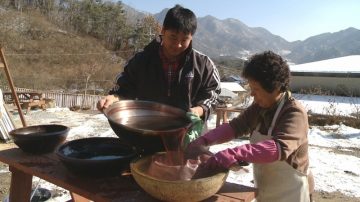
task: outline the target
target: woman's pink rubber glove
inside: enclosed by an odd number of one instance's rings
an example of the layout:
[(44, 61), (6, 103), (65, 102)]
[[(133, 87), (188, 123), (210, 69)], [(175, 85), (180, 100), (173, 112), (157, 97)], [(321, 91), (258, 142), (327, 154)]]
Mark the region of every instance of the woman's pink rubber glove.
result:
[(216, 144), (220, 144), (231, 140), (235, 138), (235, 133), (234, 131), (228, 123), (225, 123), (201, 136), (192, 142), (191, 142), (189, 146), (191, 147), (202, 146), (210, 146)]
[(233, 148), (229, 148), (224, 150), (217, 153), (206, 161), (204, 167), (212, 169), (225, 168), (229, 168), (238, 162), (243, 161), (253, 163), (260, 163), (260, 164), (273, 162), (279, 159), (279, 150), (277, 145), (274, 140), (264, 140), (266, 141), (259, 142), (255, 144), (246, 144)]
[(226, 142), (231, 140), (235, 138), (235, 133), (234, 131), (228, 123), (225, 123), (218, 127), (197, 138), (188, 145), (185, 151), (186, 157), (189, 158), (196, 159), (198, 155), (204, 154), (213, 155), (208, 150), (209, 146)]

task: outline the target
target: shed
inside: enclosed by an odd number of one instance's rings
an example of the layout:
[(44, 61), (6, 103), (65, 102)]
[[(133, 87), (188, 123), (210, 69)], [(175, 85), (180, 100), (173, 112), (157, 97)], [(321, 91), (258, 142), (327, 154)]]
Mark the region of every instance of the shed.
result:
[(2, 91), (0, 88), (0, 140), (7, 141), (11, 139), (9, 132), (14, 129), (15, 129), (15, 125), (8, 111), (4, 102), (3, 97)]
[(220, 84), (221, 88), (224, 88), (229, 90), (235, 93), (237, 93), (246, 92), (246, 91), (239, 83), (235, 82), (221, 82)]
[(222, 80), (225, 82), (235, 82), (241, 84), (239, 85), (244, 85), (246, 82), (246, 80), (240, 76), (232, 75), (226, 77)]
[(295, 91), (299, 91), (302, 89), (310, 89), (319, 87), (323, 90), (329, 90), (336, 93), (341, 95), (354, 96), (360, 96), (360, 55), (352, 55), (348, 56), (307, 63), (296, 65), (291, 65), (290, 69), (292, 77), (291, 79), (290, 86), (291, 90)]
[(221, 92), (219, 96), (221, 100), (222, 100), (226, 103), (232, 103), (239, 99), (241, 99), (242, 96), (246, 91), (239, 83), (235, 82), (220, 82)]

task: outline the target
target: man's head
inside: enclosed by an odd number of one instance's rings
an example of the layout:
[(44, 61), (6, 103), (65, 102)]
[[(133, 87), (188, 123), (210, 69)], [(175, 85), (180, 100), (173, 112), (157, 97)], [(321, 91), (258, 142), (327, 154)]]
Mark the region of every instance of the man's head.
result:
[(195, 33), (197, 26), (197, 20), (195, 14), (191, 10), (184, 8), (179, 5), (177, 5), (170, 9), (167, 13), (164, 20), (163, 27), (161, 32), (162, 36), (162, 43), (166, 57), (177, 57), (187, 49), (192, 41), (192, 37)]
[(176, 5), (168, 11), (165, 17), (163, 24), (163, 30), (172, 30), (177, 32), (181, 32), (185, 34), (189, 34), (194, 35), (196, 31), (197, 27), (197, 20), (195, 14), (190, 10), (179, 5)]

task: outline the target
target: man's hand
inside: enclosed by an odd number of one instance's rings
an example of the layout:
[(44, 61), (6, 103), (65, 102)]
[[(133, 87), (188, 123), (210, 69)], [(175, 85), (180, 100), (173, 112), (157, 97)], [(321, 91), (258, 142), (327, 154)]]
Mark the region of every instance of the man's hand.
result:
[(200, 106), (195, 106), (197, 107), (190, 108), (190, 112), (191, 112), (196, 115), (200, 117), (202, 117), (204, 113), (204, 109)]
[(105, 97), (98, 101), (97, 105), (97, 109), (102, 112), (103, 112), (103, 110), (107, 108), (113, 103), (120, 100), (119, 97), (113, 95), (109, 95)]

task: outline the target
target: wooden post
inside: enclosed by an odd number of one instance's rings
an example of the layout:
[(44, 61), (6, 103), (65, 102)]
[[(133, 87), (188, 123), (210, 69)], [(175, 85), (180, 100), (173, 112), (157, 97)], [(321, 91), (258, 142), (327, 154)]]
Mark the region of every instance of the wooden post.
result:
[(1, 61), (0, 63), (0, 67), (4, 67), (5, 72), (10, 88), (12, 92), (12, 95), (14, 99), (14, 101), (18, 109), (19, 114), (23, 127), (26, 127), (26, 124), (23, 112), (22, 111), (20, 103), (15, 89), (11, 75), (9, 70), (8, 67), (3, 50), (3, 49), (1, 46), (0, 53), (0, 59), (1, 59), (3, 64), (1, 66)]
[(10, 170), (12, 173), (11, 183), (10, 188), (10, 194), (9, 196), (10, 202), (27, 202), (30, 200), (32, 185), (32, 175), (27, 174), (15, 168), (10, 166)]

